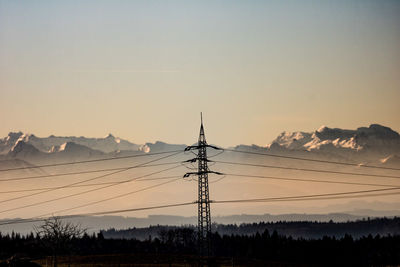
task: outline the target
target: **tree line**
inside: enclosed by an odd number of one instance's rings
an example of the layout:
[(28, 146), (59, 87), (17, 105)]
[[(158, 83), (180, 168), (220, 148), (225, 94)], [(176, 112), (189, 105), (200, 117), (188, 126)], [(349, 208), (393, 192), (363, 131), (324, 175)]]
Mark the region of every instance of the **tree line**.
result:
[[(270, 262), (279, 262), (309, 264), (318, 264), (335, 266), (378, 265), (400, 265), (400, 235), (375, 236), (369, 235), (356, 239), (347, 234), (340, 238), (326, 236), (322, 238), (314, 239), (295, 238), (278, 234), (278, 232), (266, 230), (250, 235), (233, 234), (229, 235), (216, 232), (211, 234), (211, 258), (230, 258), (240, 260), (258, 259)], [(17, 254), (33, 258), (37, 258), (55, 255), (54, 246), (57, 247), (57, 255), (93, 255), (116, 254), (148, 254), (155, 258), (162, 255), (182, 255), (195, 256), (197, 252), (197, 237), (195, 229), (182, 227), (183, 228), (167, 229), (161, 230), (157, 237), (148, 236), (146, 240), (128, 239), (106, 239), (101, 232), (89, 235), (85, 232), (65, 237), (56, 245), (49, 237), (38, 232), (23, 236), (17, 233), (5, 234), (0, 234), (0, 259), (4, 260)]]
[[(395, 217), (393, 218), (368, 218), (356, 221), (342, 222), (337, 222), (331, 221), (327, 222), (307, 221), (289, 221), (267, 222), (252, 223), (232, 224), (212, 224), (212, 231), (217, 232), (221, 235), (252, 235), (264, 232), (266, 229), (271, 232), (276, 231), (281, 235), (290, 236), (294, 238), (318, 239), (327, 236), (339, 238), (343, 237), (347, 234), (355, 238), (359, 238), (370, 234), (374, 236), (378, 234), (382, 236), (390, 234), (395, 235), (400, 234), (400, 218)], [(120, 238), (146, 240), (149, 235), (158, 238), (161, 231), (172, 230), (179, 228), (178, 226), (153, 225), (153, 226), (138, 228), (133, 227), (128, 229), (118, 230), (113, 228), (102, 231), (105, 238)], [(191, 228), (196, 229), (195, 225), (186, 225), (185, 228)]]

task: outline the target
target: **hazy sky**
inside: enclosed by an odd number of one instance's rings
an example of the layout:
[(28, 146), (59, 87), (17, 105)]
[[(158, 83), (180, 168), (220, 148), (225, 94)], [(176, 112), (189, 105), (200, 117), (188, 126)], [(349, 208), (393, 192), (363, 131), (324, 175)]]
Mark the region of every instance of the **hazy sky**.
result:
[(349, 1), (157, 1), (0, 1), (0, 136), (6, 136), (9, 131), (23, 130), (40, 136), (57, 135), (80, 135), (101, 137), (111, 133), (138, 143), (161, 140), (172, 143), (194, 143), (198, 137), (199, 113), (203, 110), (208, 142), (225, 146), (243, 143), (265, 145), (285, 130), (313, 131), (323, 125), (344, 128), (353, 128), (379, 123), (400, 131), (400, 1), (378, 0)]

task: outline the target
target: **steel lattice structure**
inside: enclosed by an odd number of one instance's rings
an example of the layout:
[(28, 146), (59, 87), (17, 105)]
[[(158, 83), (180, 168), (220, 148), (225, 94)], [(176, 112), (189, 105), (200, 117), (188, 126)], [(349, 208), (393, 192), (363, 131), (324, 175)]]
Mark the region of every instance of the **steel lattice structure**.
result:
[(184, 178), (189, 176), (194, 175), (198, 176), (198, 198), (197, 202), (198, 206), (198, 237), (199, 253), (200, 257), (206, 257), (211, 256), (211, 247), (210, 249), (211, 244), (210, 240), (211, 234), (211, 222), (210, 203), (212, 202), (209, 198), (209, 189), (208, 174), (212, 173), (218, 175), (223, 175), (222, 173), (208, 169), (207, 148), (218, 150), (223, 150), (220, 148), (207, 144), (204, 131), (203, 121), (201, 115), (201, 123), (198, 144), (193, 146), (188, 146), (185, 151), (197, 150), (198, 152), (196, 158), (185, 161), (191, 163), (198, 162), (198, 172), (189, 172), (184, 175)]
[(210, 246), (211, 224), (210, 204), (209, 197), (209, 190), (208, 175), (209, 171), (207, 163), (207, 146), (202, 119), (201, 120), (200, 134), (198, 141), (198, 154), (197, 158), (198, 164), (198, 233), (199, 251), (201, 256), (210, 256)]

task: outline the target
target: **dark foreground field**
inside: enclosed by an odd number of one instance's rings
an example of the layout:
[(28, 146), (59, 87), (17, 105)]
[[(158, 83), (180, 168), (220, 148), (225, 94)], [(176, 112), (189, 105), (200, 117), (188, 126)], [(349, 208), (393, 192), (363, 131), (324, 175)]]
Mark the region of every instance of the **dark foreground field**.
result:
[[(273, 226), (282, 227), (282, 223), (272, 225), (263, 223), (238, 226), (227, 226), (231, 234), (226, 234), (227, 229), (219, 227), (225, 234), (214, 232), (210, 235), (211, 256), (207, 262), (207, 266), (400, 266), (400, 237), (398, 230), (400, 223), (399, 218), (370, 220), (340, 224), (326, 223), (290, 223), (290, 227), (301, 232), (305, 230), (314, 232), (337, 233), (337, 228), (343, 229), (337, 236), (327, 235), (320, 238), (294, 238), (290, 235), (280, 235)], [(44, 235), (39, 233), (23, 236), (14, 233), (4, 235), (0, 234), (0, 266), (54, 266), (54, 260), (61, 266), (198, 266), (197, 234), (195, 228), (179, 227), (169, 228), (157, 227), (157, 233), (147, 230), (148, 237), (143, 239), (116, 237), (106, 239), (102, 232), (89, 235), (85, 233), (73, 236), (65, 235), (61, 232), (49, 232)], [(376, 233), (360, 236), (360, 230), (363, 228), (370, 229), (366, 233)], [(58, 220), (59, 226), (68, 226)], [(342, 235), (342, 231), (350, 233)]]
[[(309, 240), (292, 238), (265, 231), (264, 233), (249, 236), (212, 234), (211, 244), (213, 257), (211, 257), (208, 266), (400, 266), (400, 236), (369, 236), (358, 239), (354, 239), (348, 235), (339, 239), (327, 237)], [(122, 239), (106, 239), (100, 234), (90, 236), (86, 235), (69, 241), (67, 246), (59, 249), (57, 258), (58, 266), (194, 266), (198, 265), (195, 234), (190, 230), (184, 228), (167, 232), (163, 240), (156, 238), (143, 241)], [(24, 237), (15, 235), (13, 236), (2, 236), (0, 244), (0, 254), (3, 262), (0, 266), (38, 266), (36, 265), (28, 265), (28, 259), (43, 266), (52, 266), (53, 254), (55, 253), (54, 246), (48, 246), (44, 240), (32, 235)]]
[[(176, 255), (154, 254), (115, 254), (113, 255), (98, 255), (82, 256), (60, 257), (58, 266), (66, 267), (69, 266), (100, 266), (126, 266), (147, 267), (152, 266), (167, 267), (171, 266), (180, 267), (199, 266), (199, 261), (197, 257), (193, 255)], [(283, 262), (277, 262), (262, 260), (258, 260), (218, 257), (219, 258), (213, 257), (204, 262), (208, 266), (269, 266), (273, 267), (288, 266), (319, 266), (317, 265), (312, 265), (298, 264)], [(42, 266), (51, 266), (51, 257), (43, 259), (35, 260), (34, 262)]]

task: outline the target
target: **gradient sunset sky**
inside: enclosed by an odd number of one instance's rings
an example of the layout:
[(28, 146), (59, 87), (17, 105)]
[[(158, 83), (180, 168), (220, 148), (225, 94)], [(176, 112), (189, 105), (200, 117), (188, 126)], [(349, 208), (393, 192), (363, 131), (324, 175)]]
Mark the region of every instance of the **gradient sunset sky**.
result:
[(379, 123), (400, 132), (400, 1), (383, 0), (291, 1), (106, 1), (99, 0), (58, 1), (0, 1), (0, 137), (19, 130), (40, 136), (67, 135), (102, 137), (110, 133), (137, 143), (160, 141), (193, 144), (197, 138), (200, 119), (199, 112), (203, 112), (208, 142), (224, 146), (251, 144), (266, 145), (282, 131), (314, 131), (322, 125), (353, 129), (373, 123)]

